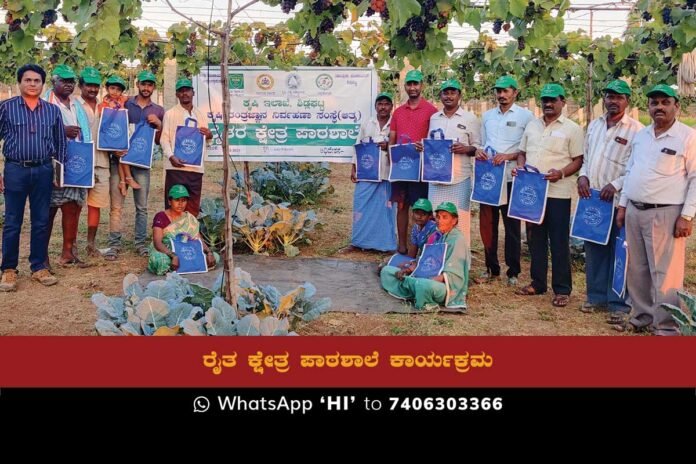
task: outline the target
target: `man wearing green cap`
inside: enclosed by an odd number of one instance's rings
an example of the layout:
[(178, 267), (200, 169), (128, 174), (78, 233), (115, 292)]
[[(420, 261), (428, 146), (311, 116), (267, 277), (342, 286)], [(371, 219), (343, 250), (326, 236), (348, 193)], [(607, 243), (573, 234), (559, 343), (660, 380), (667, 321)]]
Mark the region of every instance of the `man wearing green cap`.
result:
[[(622, 80), (615, 80), (605, 85), (603, 100), (606, 113), (591, 122), (586, 134), (583, 162), (578, 180), (578, 195), (583, 198), (589, 198), (591, 194), (590, 189), (600, 190), (600, 199), (618, 205), (619, 193), (623, 185), (626, 166), (631, 156), (632, 142), (635, 136), (644, 126), (638, 121), (629, 117), (627, 111), (630, 100), (631, 90), (627, 83)], [(623, 298), (618, 296), (612, 289), (615, 239), (618, 235), (618, 228), (614, 222), (608, 243), (604, 245), (584, 241), (586, 269), (586, 300), (580, 308), (582, 312), (589, 313), (599, 310), (611, 312), (609, 321), (617, 324), (630, 309)]]
[[(408, 98), (407, 102), (395, 110), (391, 120), (390, 129), (389, 145), (418, 142), (427, 137), (430, 117), (437, 112), (437, 108), (422, 97), (423, 83), (423, 74), (418, 70), (410, 70), (405, 77), (405, 87)], [(398, 245), (399, 253), (405, 254), (407, 250), (408, 209), (417, 199), (428, 197), (428, 184), (423, 182), (392, 182), (392, 200), (399, 203), (397, 217)]]
[[(60, 109), (67, 139), (76, 139), (86, 142), (92, 141), (92, 134), (88, 116), (79, 101), (72, 95), (75, 88), (77, 75), (72, 68), (67, 65), (57, 65), (52, 74), (52, 88), (47, 91), (43, 98)], [(87, 188), (59, 187), (61, 180), (56, 178), (51, 197), (49, 231), (52, 232), (53, 224), (59, 209), (62, 214), (62, 225), (63, 239), (62, 252), (58, 263), (64, 266), (69, 264), (82, 266), (86, 265), (78, 257), (77, 238), (79, 219), (82, 207), (86, 204)], [(69, 169), (71, 165), (67, 164), (64, 169)], [(56, 169), (57, 175), (60, 170)]]
[[(136, 125), (142, 121), (146, 121), (157, 130), (154, 141), (159, 145), (164, 115), (164, 108), (154, 103), (151, 98), (156, 86), (156, 77), (150, 70), (144, 70), (137, 74), (137, 82), (138, 94), (127, 101), (124, 106), (128, 111), (128, 117), (130, 125)], [(134, 244), (137, 251), (141, 256), (148, 256), (147, 238), (148, 216), (147, 202), (150, 182), (150, 169), (131, 166), (132, 178), (142, 187), (132, 191), (136, 210)], [(122, 247), (122, 213), (125, 197), (120, 190), (120, 181), (117, 160), (111, 159), (110, 191), (111, 195), (109, 245), (111, 251), (115, 253)]]
[[(470, 205), (473, 158), (477, 150), (481, 145), (481, 126), (477, 117), (473, 114), (464, 110), (460, 107), (461, 93), (461, 85), (456, 79), (448, 79), (440, 85), (440, 99), (444, 108), (430, 117), (429, 134), (441, 130), (444, 134), (445, 139), (453, 140), (452, 150), (453, 156), (453, 179), (451, 184), (443, 184), (433, 183), (429, 184), (428, 198), (434, 204), (439, 204), (443, 202), (452, 202), (458, 207), (458, 228), (462, 234), (468, 246), (470, 242)], [(421, 144), (418, 149), (423, 149)]]
[(686, 241), (692, 232), (692, 221), (696, 211), (696, 131), (676, 119), (680, 108), (679, 97), (674, 88), (659, 83), (648, 92), (648, 110), (653, 123), (639, 132), (633, 140), (632, 155), (628, 163), (616, 220), (618, 228), (625, 224), (629, 255), (627, 274), (627, 289), (632, 302), (631, 318), (627, 323), (614, 326), (617, 330), (650, 330), (657, 335), (679, 335), (678, 326), (669, 313), (660, 306), (665, 303), (679, 307), (678, 290), (682, 290), (685, 270)]
[[(554, 293), (552, 304), (557, 307), (565, 307), (569, 302), (572, 284), (569, 243), (571, 197), (575, 188), (575, 184), (571, 176), (577, 172), (582, 164), (582, 159), (584, 138), (582, 129), (574, 122), (561, 114), (565, 103), (565, 89), (558, 84), (547, 84), (542, 88), (541, 95), (543, 116), (528, 123), (521, 140), (517, 160), (517, 166), (521, 167), (528, 163), (540, 170), (550, 182), (544, 218), (540, 225), (527, 223), (527, 233), (531, 256), (531, 284), (519, 289), (517, 293), (521, 295), (544, 294), (547, 290), (548, 248), (550, 243), (552, 259), (552, 286)], [(516, 176), (516, 168), (511, 173)]]
[[(515, 104), (519, 93), (519, 85), (512, 76), (500, 76), (493, 85), (498, 106), (485, 112), (482, 118), (482, 146), (494, 150), (493, 163), (497, 165), (508, 162), (506, 172), (508, 198), (511, 190), (512, 182), (511, 172), (515, 164), (520, 141), (527, 125), (534, 117), (532, 112)], [(495, 279), (500, 276), (500, 265), (498, 259), (498, 232), (499, 216), (502, 216), (505, 232), (505, 262), (507, 266), (507, 284), (515, 287), (521, 268), (521, 227), (519, 219), (509, 218), (507, 214), (507, 204), (496, 206), (480, 204), (479, 224), (482, 241), (484, 245), (486, 270), (480, 275), (483, 280)], [(477, 150), (477, 159), (486, 160), (489, 155), (485, 150)]]
[(357, 157), (353, 155), (353, 164), (351, 174), (351, 180), (355, 185), (353, 201), (353, 217), (351, 241), (351, 246), (340, 251), (349, 251), (356, 248), (384, 251), (392, 251), (397, 249), (396, 224), (395, 225), (396, 206), (389, 201), (391, 194), (391, 185), (388, 181), (389, 167), (387, 148), (389, 137), (391, 113), (393, 108), (393, 98), (390, 93), (382, 92), (375, 99), (376, 116), (372, 117), (361, 126), (359, 141), (366, 142), (371, 140), (380, 145), (380, 170), (381, 182), (357, 181), (356, 176)]
[(458, 207), (450, 202), (443, 202), (436, 208), (437, 222), (437, 232), (432, 235), (432, 244), (447, 244), (446, 248), (442, 270), (440, 274), (431, 278), (415, 277), (410, 275), (415, 271), (416, 267), (412, 265), (402, 268), (391, 266), (385, 266), (380, 273), (380, 277), (383, 288), (391, 295), (399, 299), (414, 300), (416, 309), (436, 309), (441, 305), (451, 309), (460, 309), (463, 313), (466, 309), (466, 299), (468, 288), (468, 278), (470, 262), (470, 254), (468, 245), (465, 238), (457, 228), (458, 216)]
[[(166, 158), (164, 165), (165, 169), (165, 192), (174, 185), (180, 184), (186, 187), (189, 193), (189, 199), (185, 210), (197, 217), (199, 213), (204, 172), (204, 166), (185, 166), (174, 154), (176, 127), (185, 125), (186, 120), (190, 118), (197, 121), (199, 131), (207, 141), (211, 141), (213, 136), (209, 128), (205, 126), (207, 119), (206, 115), (193, 105), (194, 90), (192, 82), (186, 78), (178, 79), (175, 86), (176, 94), (179, 104), (174, 106), (165, 113), (161, 138), (160, 140), (163, 152)], [(203, 159), (205, 159), (205, 146), (204, 148)], [(169, 200), (165, 198), (165, 206)]]

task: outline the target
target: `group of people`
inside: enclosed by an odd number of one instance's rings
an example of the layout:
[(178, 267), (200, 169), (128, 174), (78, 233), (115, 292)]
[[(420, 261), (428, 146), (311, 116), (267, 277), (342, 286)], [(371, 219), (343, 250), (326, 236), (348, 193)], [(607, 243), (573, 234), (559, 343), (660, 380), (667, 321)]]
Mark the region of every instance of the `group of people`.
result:
[[(431, 280), (411, 277), (416, 261), (381, 269), (382, 286), (393, 296), (414, 301), (416, 308), (466, 308), (470, 262), (470, 203), (474, 160), (490, 160), (496, 165), (507, 162), (506, 178), (508, 198), (518, 169), (530, 165), (538, 169), (549, 182), (545, 213), (541, 224), (526, 223), (527, 240), (531, 257), (530, 284), (517, 287), (521, 268), (521, 221), (508, 216), (507, 204), (496, 206), (480, 204), (480, 233), (485, 252), (485, 268), (477, 281), (484, 282), (500, 278), (501, 268), (498, 258), (499, 219), (502, 215), (505, 233), (504, 249), (507, 282), (519, 296), (544, 295), (548, 290), (548, 256), (551, 252), (551, 271), (552, 306), (567, 307), (573, 289), (569, 243), (572, 199), (575, 192), (582, 198), (590, 197), (590, 188), (600, 191), (601, 200), (614, 203), (614, 220), (608, 245), (586, 242), (586, 297), (579, 309), (584, 312), (607, 311), (607, 321), (618, 331), (648, 330), (657, 335), (678, 335), (677, 324), (661, 306), (664, 302), (679, 306), (677, 291), (683, 288), (686, 242), (696, 210), (696, 131), (677, 120), (681, 104), (674, 88), (659, 83), (647, 93), (651, 126), (645, 127), (627, 114), (632, 92), (625, 80), (612, 80), (603, 90), (604, 114), (591, 122), (585, 135), (582, 128), (562, 113), (567, 100), (564, 87), (556, 83), (545, 84), (540, 93), (542, 116), (538, 118), (515, 103), (521, 87), (513, 76), (501, 76), (493, 87), (498, 106), (484, 113), (481, 120), (460, 107), (462, 85), (456, 80), (446, 80), (440, 87), (441, 111), (423, 98), (423, 75), (415, 70), (406, 74), (405, 85), (408, 100), (394, 111), (392, 95), (381, 92), (375, 101), (376, 117), (362, 125), (361, 141), (369, 137), (380, 144), (384, 174), (389, 172), (389, 146), (413, 142), (419, 151), (424, 150), (421, 141), (440, 128), (447, 139), (453, 140), (453, 183), (389, 182), (387, 173), (379, 183), (357, 181), (354, 166), (352, 180), (356, 182), (353, 225), (351, 247), (396, 252), (416, 259), (427, 243), (448, 242), (443, 271)], [(615, 238), (624, 226), (628, 252), (627, 289), (622, 297), (612, 290)], [(408, 243), (409, 206), (414, 224)]]
[[(184, 165), (174, 154), (176, 130), (190, 119), (203, 123), (207, 121), (204, 114), (193, 106), (193, 83), (184, 77), (176, 82), (177, 105), (166, 112), (151, 99), (156, 87), (156, 77), (150, 70), (143, 70), (137, 76), (137, 94), (126, 97), (127, 84), (120, 76), (112, 75), (105, 80), (96, 68), (86, 67), (78, 74), (68, 65), (57, 65), (52, 72), (49, 89), (42, 95), (47, 74), (39, 65), (29, 64), (18, 68), (17, 78), (20, 95), (0, 102), (0, 138), (3, 142), (4, 172), (0, 177), (0, 191), (5, 197), (5, 218), (3, 226), (0, 292), (17, 290), (20, 235), (27, 198), (30, 205), (31, 232), (29, 261), (33, 280), (47, 286), (57, 284), (48, 255), (48, 246), (55, 218), (60, 210), (62, 217), (62, 249), (58, 262), (61, 266), (87, 266), (79, 256), (77, 242), (79, 217), (83, 208), (87, 204), (87, 254), (115, 261), (122, 248), (122, 212), (128, 189), (132, 188), (135, 207), (134, 246), (140, 256), (150, 256), (149, 268), (160, 275), (179, 266), (162, 231), (179, 230), (180, 217), (195, 223), (199, 212), (204, 168)], [(119, 161), (127, 152), (111, 152), (96, 149), (101, 116), (105, 107), (127, 111), (130, 129), (140, 123), (149, 124), (155, 131), (154, 143), (160, 145), (165, 156), (165, 211), (155, 216), (152, 245), (148, 243), (148, 202), (151, 168), (125, 165)], [(90, 188), (63, 187), (57, 162), (66, 166), (69, 140), (94, 143), (94, 186)], [(110, 211), (108, 248), (100, 250), (95, 246), (102, 208)], [(212, 132), (201, 123), (198, 130), (208, 142), (212, 139)], [(101, 102), (97, 99), (103, 84), (106, 92)], [(197, 232), (197, 227), (185, 227), (187, 232)], [(178, 211), (182, 205), (187, 216)]]

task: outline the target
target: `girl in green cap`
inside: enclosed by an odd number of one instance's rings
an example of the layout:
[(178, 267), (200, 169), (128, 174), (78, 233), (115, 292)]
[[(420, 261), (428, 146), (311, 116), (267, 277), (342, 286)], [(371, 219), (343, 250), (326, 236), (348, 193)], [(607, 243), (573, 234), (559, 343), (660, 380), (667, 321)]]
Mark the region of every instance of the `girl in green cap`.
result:
[[(126, 88), (126, 84), (124, 80), (118, 76), (111, 76), (106, 80), (107, 95), (104, 96), (103, 100), (98, 106), (98, 113), (100, 116), (104, 108), (119, 109), (125, 108), (125, 104), (128, 99), (128, 95), (122, 95)], [(122, 195), (126, 197), (128, 186), (130, 186), (136, 191), (142, 187), (133, 179), (129, 165), (121, 163), (119, 163), (118, 174), (119, 172), (119, 189)], [(125, 152), (114, 154), (117, 156), (123, 156)]]

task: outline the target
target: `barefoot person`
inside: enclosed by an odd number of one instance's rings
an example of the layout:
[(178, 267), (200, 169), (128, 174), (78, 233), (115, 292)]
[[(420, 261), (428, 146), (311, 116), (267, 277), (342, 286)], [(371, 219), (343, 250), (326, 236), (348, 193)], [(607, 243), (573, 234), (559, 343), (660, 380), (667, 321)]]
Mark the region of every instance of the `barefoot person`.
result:
[(20, 96), (10, 98), (0, 103), (0, 138), (3, 142), (3, 153), (5, 160), (4, 173), (0, 177), (0, 191), (5, 197), (5, 220), (3, 226), (0, 292), (16, 291), (20, 236), (27, 198), (30, 205), (31, 234), (29, 259), (33, 279), (47, 286), (56, 284), (58, 280), (47, 271), (49, 231), (49, 212), (53, 178), (52, 158), (63, 164), (65, 160), (67, 141), (60, 111), (56, 106), (41, 100), (40, 96), (46, 76), (45, 71), (37, 65), (31, 64), (20, 67), (17, 72)]
[[(189, 193), (183, 185), (174, 185), (168, 192), (168, 199), (169, 207), (155, 216), (153, 222), (153, 242), (150, 248), (148, 270), (152, 273), (158, 275), (164, 275), (168, 272), (177, 270), (179, 266), (179, 260), (172, 250), (171, 241), (179, 234), (186, 234), (194, 239), (200, 239), (199, 232), (199, 221), (186, 210), (189, 197)], [(208, 267), (214, 267), (219, 258), (210, 250), (203, 240), (202, 242)]]

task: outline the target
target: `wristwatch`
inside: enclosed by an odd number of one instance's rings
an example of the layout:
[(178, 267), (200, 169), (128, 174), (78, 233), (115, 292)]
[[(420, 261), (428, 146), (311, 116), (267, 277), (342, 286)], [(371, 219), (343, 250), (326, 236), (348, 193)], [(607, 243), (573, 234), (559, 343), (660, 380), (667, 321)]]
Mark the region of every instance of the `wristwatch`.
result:
[(692, 221), (693, 217), (688, 216), (684, 215), (681, 215), (681, 219), (682, 218), (687, 221), (690, 222)]

